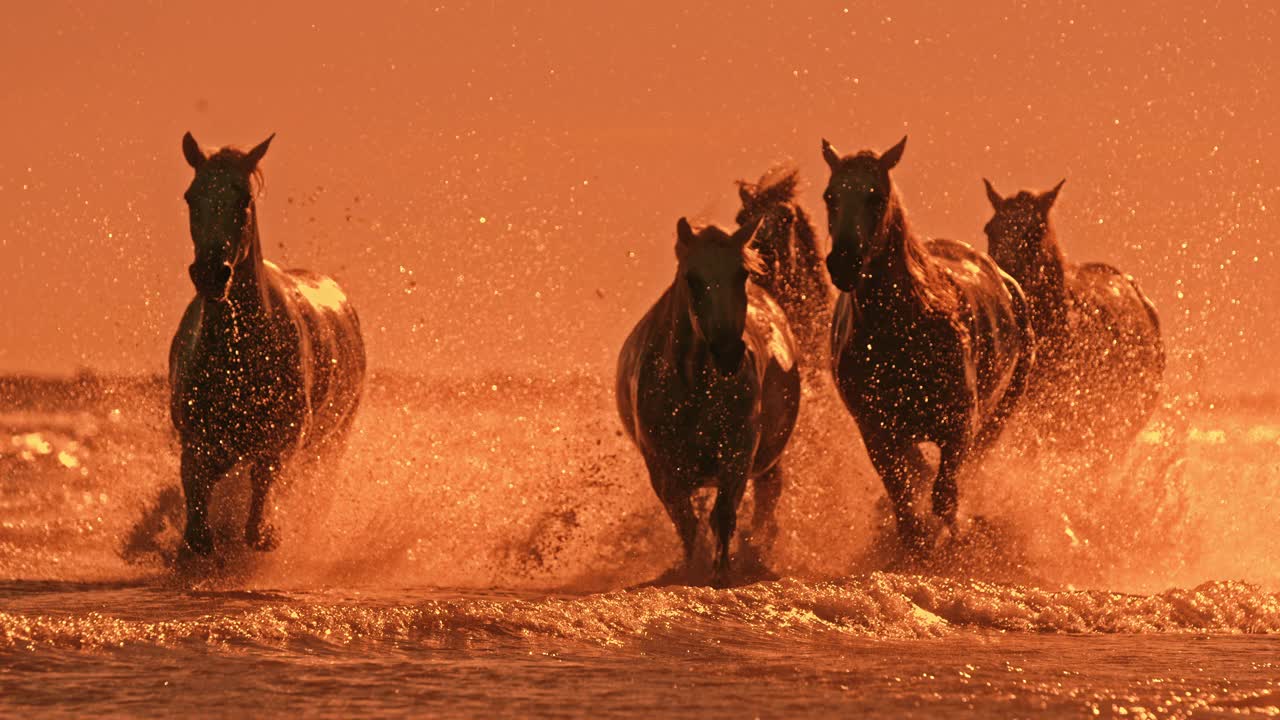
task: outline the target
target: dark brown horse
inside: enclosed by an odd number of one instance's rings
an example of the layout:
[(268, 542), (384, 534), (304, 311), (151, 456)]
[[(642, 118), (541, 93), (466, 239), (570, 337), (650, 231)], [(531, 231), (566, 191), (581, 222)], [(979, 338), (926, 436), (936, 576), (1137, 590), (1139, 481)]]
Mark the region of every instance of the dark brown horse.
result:
[(906, 138), (879, 157), (870, 150), (842, 158), (824, 139), (823, 153), (832, 173), (824, 195), (833, 245), (826, 262), (833, 282), (840, 291), (832, 322), (833, 369), (840, 394), (857, 423), (873, 465), (881, 475), (896, 516), (899, 538), (909, 552), (921, 553), (928, 549), (932, 534), (914, 506), (917, 481), (927, 478), (929, 469), (919, 444), (932, 441), (941, 453), (932, 489), (932, 510), (956, 533), (957, 477), (993, 443), (1023, 393), (1034, 358), (1034, 341), (1022, 289), (988, 257), (965, 244), (946, 240), (923, 241), (914, 234), (889, 174), (902, 157)]
[(226, 147), (206, 156), (189, 132), (183, 139), (183, 153), (196, 174), (186, 193), (195, 258), (189, 273), (198, 295), (188, 306), (172, 343), (170, 355), (171, 417), (182, 443), (181, 474), (187, 505), (185, 547), (202, 556), (214, 550), (207, 509), (213, 484), (238, 466), (249, 472), (253, 494), (244, 539), (254, 549), (268, 550), (275, 542), (264, 516), (265, 498), (275, 478), (292, 459), (314, 458), (330, 447), (340, 447), (357, 409), (365, 371), (365, 353), (357, 318), (344, 293), (331, 278), (306, 271), (284, 271), (262, 258), (255, 202), (255, 180), (271, 137), (246, 153)]
[(1165, 363), (1157, 310), (1132, 277), (1105, 263), (1078, 264), (1067, 262), (1048, 216), (1063, 184), (1043, 193), (1020, 192), (1005, 199), (984, 179), (987, 195), (996, 213), (986, 225), (990, 254), (997, 263), (1020, 283), (1026, 293), (1037, 338), (1037, 370), (1029, 388), (1031, 419), (1042, 437), (1065, 442), (1068, 446), (1093, 445), (1106, 451), (1127, 446), (1146, 423), (1157, 405)]
[(737, 511), (749, 479), (754, 479), (757, 524), (772, 515), (781, 487), (780, 457), (794, 427), (800, 402), (799, 379), (794, 342), (783, 311), (769, 294), (749, 280), (750, 273), (764, 270), (750, 245), (753, 228), (747, 225), (731, 236), (713, 225), (695, 233), (683, 217), (677, 225), (677, 270), (675, 280), (633, 330), (622, 348), (617, 368), (616, 399), (623, 426), (643, 455), (653, 488), (677, 529), (685, 553), (681, 575), (687, 576), (694, 557), (698, 523), (691, 499), (696, 490), (710, 484), (718, 489), (710, 520), (716, 538), (715, 583), (729, 582), (730, 542), (736, 528)]
[(830, 296), (823, 259), (811, 220), (795, 197), (799, 170), (782, 166), (767, 173), (756, 183), (738, 182), (742, 206), (735, 219), (739, 226), (758, 227), (754, 244), (766, 268), (764, 272), (752, 275), (752, 280), (775, 298), (784, 311), (798, 342), (806, 371), (813, 372), (824, 366), (829, 348)]

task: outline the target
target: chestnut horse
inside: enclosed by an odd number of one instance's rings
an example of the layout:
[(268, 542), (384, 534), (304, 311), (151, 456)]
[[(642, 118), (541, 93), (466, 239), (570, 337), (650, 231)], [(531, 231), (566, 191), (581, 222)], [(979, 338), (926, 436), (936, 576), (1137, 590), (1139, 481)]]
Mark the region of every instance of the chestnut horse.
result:
[(245, 540), (250, 547), (266, 551), (274, 546), (273, 532), (264, 517), (265, 498), (279, 472), (295, 457), (317, 457), (324, 450), (342, 446), (358, 406), (365, 373), (365, 352), (357, 317), (340, 286), (327, 276), (300, 270), (285, 271), (262, 258), (254, 193), (260, 164), (272, 137), (245, 153), (228, 147), (206, 155), (188, 132), (183, 139), (183, 153), (196, 175), (185, 194), (196, 258), (188, 271), (197, 293), (186, 309), (170, 349), (171, 418), (181, 440), (181, 477), (187, 505), (185, 548), (203, 556), (214, 550), (207, 509), (213, 485), (237, 466), (249, 472), (252, 490)]
[(1048, 215), (1065, 180), (1043, 194), (1023, 191), (1004, 199), (985, 178), (987, 196), (996, 213), (985, 226), (990, 256), (1025, 290), (1037, 341), (1037, 369), (1027, 394), (1032, 423), (1042, 438), (1063, 442), (1067, 446), (1089, 445), (1108, 452), (1128, 445), (1150, 418), (1158, 402), (1165, 361), (1157, 310), (1132, 277), (1104, 263), (1075, 264), (1066, 260)]
[(927, 552), (932, 538), (929, 523), (915, 511), (916, 482), (927, 479), (930, 470), (919, 444), (931, 441), (941, 453), (932, 488), (932, 510), (955, 535), (958, 504), (957, 476), (990, 447), (1023, 394), (1034, 359), (1034, 340), (1023, 292), (989, 257), (960, 242), (939, 239), (923, 242), (913, 231), (889, 174), (903, 156), (906, 137), (879, 157), (870, 150), (842, 158), (825, 139), (822, 152), (832, 174), (824, 194), (833, 246), (826, 263), (833, 282), (840, 291), (832, 322), (833, 369), (840, 394), (857, 423), (870, 458), (892, 502), (900, 541), (911, 555)]
[(729, 582), (730, 542), (735, 531), (737, 511), (749, 479), (754, 480), (757, 523), (771, 518), (781, 489), (780, 457), (796, 423), (800, 399), (800, 383), (794, 342), (784, 313), (769, 294), (749, 280), (750, 274), (764, 269), (750, 244), (754, 228), (747, 225), (731, 235), (712, 225), (695, 233), (683, 217), (677, 224), (677, 269), (674, 281), (636, 326), (622, 348), (617, 367), (616, 398), (622, 425), (645, 459), (652, 486), (676, 528), (685, 551), (681, 574), (687, 576), (694, 558), (698, 524), (691, 498), (699, 488), (710, 485), (718, 490), (709, 521), (717, 540), (713, 581), (721, 586)]

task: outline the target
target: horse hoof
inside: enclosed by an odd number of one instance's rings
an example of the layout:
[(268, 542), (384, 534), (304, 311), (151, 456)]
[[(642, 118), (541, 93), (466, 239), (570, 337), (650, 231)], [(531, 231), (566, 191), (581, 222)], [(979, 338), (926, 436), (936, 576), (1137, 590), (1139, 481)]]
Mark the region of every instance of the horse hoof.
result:
[(273, 527), (269, 525), (264, 525), (260, 528), (251, 528), (246, 531), (246, 543), (253, 549), (260, 552), (266, 552), (275, 550), (278, 545)]
[(211, 537), (205, 533), (187, 533), (184, 539), (184, 549), (189, 553), (200, 556), (209, 556), (213, 551), (213, 545)]

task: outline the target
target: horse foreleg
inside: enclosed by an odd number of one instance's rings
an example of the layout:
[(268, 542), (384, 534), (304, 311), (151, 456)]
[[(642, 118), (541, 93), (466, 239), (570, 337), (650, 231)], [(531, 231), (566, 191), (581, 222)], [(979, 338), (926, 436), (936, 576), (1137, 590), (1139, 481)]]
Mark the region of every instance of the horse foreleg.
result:
[(763, 556), (771, 550), (777, 536), (776, 509), (781, 496), (783, 483), (783, 473), (779, 462), (767, 471), (752, 481), (754, 501), (750, 542), (759, 564), (763, 565)]
[(940, 446), (940, 459), (938, 472), (932, 490), (932, 502), (934, 514), (943, 520), (954, 535), (956, 531), (956, 520), (958, 508), (958, 491), (957, 480), (963, 463), (966, 459), (968, 444), (956, 442)]
[(874, 442), (866, 442), (868, 453), (874, 467), (880, 475), (887, 494), (892, 504), (900, 543), (912, 553), (920, 553), (925, 549), (928, 533), (915, 508), (915, 489), (927, 476), (930, 467), (918, 445), (913, 443), (895, 447), (883, 447)]
[(670, 476), (660, 468), (658, 462), (646, 457), (646, 462), (650, 475), (651, 485), (675, 527), (682, 544), (684, 570), (691, 568), (696, 545), (697, 531), (697, 517), (694, 512), (692, 502), (692, 492), (682, 483), (674, 482)]
[(736, 528), (737, 511), (745, 491), (748, 471), (744, 466), (724, 470), (710, 518), (717, 542), (717, 547), (714, 570), (714, 584), (721, 587), (728, 585), (730, 565), (730, 544)]
[(190, 447), (184, 447), (181, 455), (180, 472), (187, 509), (187, 520), (184, 532), (184, 544), (193, 552), (200, 555), (209, 555), (213, 550), (212, 532), (208, 524), (208, 507), (213, 483), (227, 470), (218, 463), (211, 459), (209, 453)]
[(277, 467), (266, 460), (254, 463), (250, 471), (251, 475), (252, 495), (245, 532), (245, 543), (257, 551), (268, 551), (277, 547), (273, 527), (264, 520), (264, 510), (266, 498), (274, 479)]

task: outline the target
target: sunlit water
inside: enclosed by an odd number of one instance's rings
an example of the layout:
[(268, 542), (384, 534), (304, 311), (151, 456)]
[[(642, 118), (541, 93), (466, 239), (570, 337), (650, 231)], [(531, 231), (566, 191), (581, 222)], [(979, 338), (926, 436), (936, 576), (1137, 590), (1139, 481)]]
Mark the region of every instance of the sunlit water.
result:
[(977, 520), (967, 540), (922, 573), (887, 571), (886, 510), (850, 420), (824, 387), (810, 392), (787, 464), (788, 485), (779, 512), (780, 538), (770, 561), (785, 579), (732, 589), (635, 587), (666, 570), (679, 546), (635, 453), (618, 431), (607, 376), (474, 379), (375, 377), (346, 458), (316, 476), (294, 478), (274, 496), (280, 550), (259, 556), (233, 548), (242, 484), (230, 479), (219, 492), (226, 562), (196, 571), (171, 568), (181, 518), (175, 449), (160, 381), (7, 386), (0, 411), (0, 716), (45, 713), (242, 715), (296, 710), (344, 717), (369, 713), (596, 715), (785, 716), (869, 712), (924, 716), (1120, 715), (1280, 714), (1280, 564), (1274, 524), (1280, 513), (1280, 408), (1269, 402), (1219, 404), (1177, 392), (1126, 458), (1092, 463), (1061, 449), (999, 453), (961, 488), (963, 505)]

